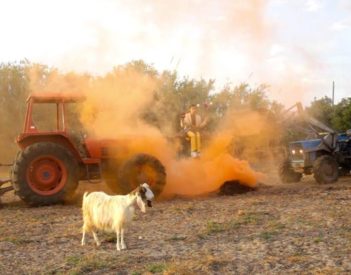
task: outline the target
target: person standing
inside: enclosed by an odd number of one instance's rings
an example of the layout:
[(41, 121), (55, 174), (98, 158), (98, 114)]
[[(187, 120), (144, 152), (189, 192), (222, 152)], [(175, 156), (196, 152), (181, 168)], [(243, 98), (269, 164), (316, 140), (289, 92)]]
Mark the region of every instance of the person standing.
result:
[(190, 139), (191, 151), (191, 157), (198, 157), (200, 156), (201, 144), (201, 138), (200, 131), (207, 123), (207, 119), (203, 120), (201, 116), (198, 114), (196, 105), (192, 104), (189, 109), (189, 112), (185, 114), (185, 116), (182, 122), (184, 129), (185, 130), (187, 135)]

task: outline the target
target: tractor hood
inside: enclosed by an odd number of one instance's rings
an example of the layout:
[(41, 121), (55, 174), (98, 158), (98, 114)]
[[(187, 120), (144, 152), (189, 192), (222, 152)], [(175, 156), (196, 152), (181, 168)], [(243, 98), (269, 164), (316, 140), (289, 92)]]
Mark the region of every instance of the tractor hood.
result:
[(298, 147), (304, 150), (309, 150), (315, 148), (317, 148), (321, 143), (322, 142), (321, 139), (314, 139), (310, 140), (303, 140), (289, 143), (289, 147), (291, 148), (295, 148)]
[[(321, 139), (312, 139), (310, 140), (302, 140), (289, 143), (289, 147), (292, 149), (295, 148), (299, 148), (304, 150), (304, 151), (308, 150), (312, 150), (316, 148), (321, 145), (322, 141)], [(349, 136), (344, 133), (340, 134), (339, 133), (336, 137), (336, 142), (347, 142), (350, 138)]]
[(338, 134), (337, 139), (338, 142), (346, 142), (350, 140), (350, 136), (345, 133), (340, 133), (342, 134)]

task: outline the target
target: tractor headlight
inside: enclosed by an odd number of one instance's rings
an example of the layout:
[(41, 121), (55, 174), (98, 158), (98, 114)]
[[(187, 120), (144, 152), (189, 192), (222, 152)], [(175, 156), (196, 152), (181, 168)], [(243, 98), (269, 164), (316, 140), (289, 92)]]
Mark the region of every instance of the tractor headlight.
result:
[(291, 151), (294, 156), (296, 153), (296, 151), (294, 149)]

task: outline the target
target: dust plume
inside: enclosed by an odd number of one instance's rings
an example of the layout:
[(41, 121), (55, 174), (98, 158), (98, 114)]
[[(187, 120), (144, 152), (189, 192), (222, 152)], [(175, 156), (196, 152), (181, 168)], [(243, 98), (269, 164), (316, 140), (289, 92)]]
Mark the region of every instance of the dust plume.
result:
[[(98, 139), (114, 139), (120, 149), (117, 156), (120, 160), (125, 159), (137, 153), (147, 153), (155, 156), (165, 165), (167, 173), (167, 183), (164, 194), (173, 194), (196, 195), (213, 191), (219, 188), (224, 181), (235, 179), (254, 187), (260, 175), (252, 169), (247, 161), (236, 159), (228, 152), (232, 144), (233, 137), (241, 137), (249, 133), (256, 134), (260, 132), (259, 125), (263, 122), (254, 114), (249, 112), (238, 119), (235, 114), (229, 112), (216, 132), (202, 150), (202, 155), (200, 159), (178, 159), (178, 145), (163, 134), (169, 130), (157, 128), (145, 122), (143, 115), (146, 109), (153, 108), (154, 98), (161, 84), (157, 75), (143, 73), (131, 68), (117, 68), (103, 76), (95, 77), (74, 76), (74, 72), (64, 76), (57, 75), (55, 71), (51, 72), (46, 79), (33, 80), (38, 84), (45, 81), (45, 90), (62, 92), (66, 91), (84, 93), (87, 99), (80, 110), (80, 119), (89, 136)], [(213, 68), (211, 61), (218, 49), (217, 41), (229, 42), (224, 44), (231, 45), (233, 41), (239, 42), (237, 50), (241, 47), (245, 49), (249, 56), (257, 62), (258, 57), (262, 57), (270, 37), (271, 29), (265, 18), (265, 11), (268, 1), (264, 0), (241, 1), (226, 1), (222, 4), (212, 3), (209, 7), (198, 1), (191, 1), (187, 3), (167, 1), (157, 1), (149, 6), (152, 16), (145, 14), (145, 21), (155, 26), (163, 32), (174, 34), (182, 44), (178, 46), (185, 49), (194, 46), (193, 34), (199, 34), (198, 46), (202, 45), (197, 62), (193, 62), (192, 66), (197, 63), (198, 68)], [(145, 44), (153, 45), (156, 40), (148, 35), (137, 37)], [(187, 32), (189, 25), (193, 25), (194, 14), (198, 14), (199, 27)], [(97, 49), (98, 55), (104, 57), (109, 48), (102, 47)], [(140, 5), (140, 1), (131, 1), (129, 7)], [(163, 114), (166, 120), (173, 116), (169, 114)], [(41, 85), (32, 90), (44, 90)], [(179, 26), (178, 21), (185, 23)], [(211, 60), (207, 64), (204, 60)], [(261, 47), (255, 47), (259, 43)]]
[[(261, 175), (252, 170), (248, 162), (244, 160), (235, 159), (229, 152), (232, 144), (233, 137), (248, 134), (256, 134), (263, 130), (257, 126), (263, 123), (258, 115), (251, 112), (238, 114), (229, 112), (202, 150), (202, 156), (198, 159), (185, 158), (180, 159), (178, 155), (178, 147), (175, 139), (169, 138), (169, 129), (158, 128), (146, 122), (143, 116), (146, 111), (153, 108), (154, 100), (162, 82), (158, 74), (147, 73), (143, 70), (139, 71), (135, 67), (126, 65), (117, 67), (106, 75), (97, 77), (78, 75), (74, 73), (61, 74), (56, 70), (49, 71), (43, 79), (42, 74), (42, 68), (35, 66), (31, 72), (31, 91), (41, 92), (85, 94), (86, 99), (78, 109), (79, 118), (89, 138), (101, 140), (113, 140), (118, 150), (114, 156), (119, 164), (138, 153), (145, 153), (155, 156), (164, 164), (167, 174), (167, 182), (164, 192), (166, 196), (171, 194), (198, 195), (218, 190), (225, 181), (237, 180), (253, 188)], [(161, 113), (162, 119), (171, 123), (171, 118), (174, 114)], [(166, 128), (168, 124), (162, 123)]]
[(231, 143), (232, 134), (228, 129), (219, 131), (203, 150), (203, 156), (199, 159), (178, 159), (177, 154), (177, 145), (163, 135), (162, 130), (148, 124), (141, 117), (146, 108), (152, 108), (152, 101), (159, 84), (157, 78), (150, 75), (146, 75), (131, 69), (125, 70), (117, 70), (103, 77), (96, 79), (86, 94), (87, 99), (81, 110), (81, 120), (91, 136), (100, 139), (113, 139), (120, 148), (117, 158), (123, 160), (137, 153), (147, 153), (156, 157), (165, 165), (167, 173), (167, 184), (164, 191), (165, 195), (175, 194), (190, 195), (199, 195), (217, 190), (224, 181), (236, 179), (250, 186), (255, 186), (259, 174), (252, 170), (247, 161), (235, 159), (228, 152), (228, 147)]

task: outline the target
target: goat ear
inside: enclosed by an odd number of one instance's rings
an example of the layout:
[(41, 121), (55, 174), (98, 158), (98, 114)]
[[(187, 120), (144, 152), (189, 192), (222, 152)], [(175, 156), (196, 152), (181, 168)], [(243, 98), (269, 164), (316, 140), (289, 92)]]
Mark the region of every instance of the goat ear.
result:
[(139, 196), (138, 195), (136, 201), (139, 208), (140, 208), (141, 212), (145, 213), (146, 211), (145, 204), (141, 197)]

